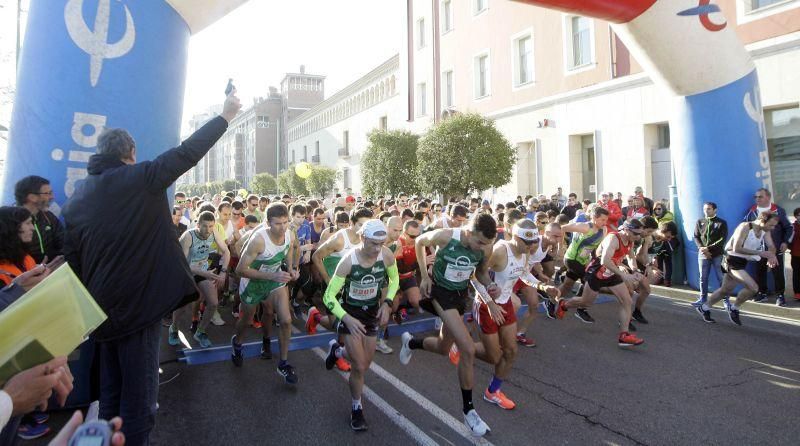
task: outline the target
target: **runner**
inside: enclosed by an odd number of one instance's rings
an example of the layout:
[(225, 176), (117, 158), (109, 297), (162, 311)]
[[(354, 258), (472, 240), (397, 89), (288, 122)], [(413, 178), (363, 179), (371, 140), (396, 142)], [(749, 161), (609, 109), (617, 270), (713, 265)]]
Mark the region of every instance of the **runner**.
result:
[[(473, 272), (481, 284), (485, 285), (490, 298), (498, 298), (501, 289), (490, 279), (487, 266), (496, 235), (496, 222), (490, 215), (482, 214), (473, 219), (470, 228), (436, 230), (422, 235), (416, 239), (417, 262), (422, 273), (420, 289), (424, 299), (420, 303), (425, 310), (438, 315), (444, 323), (438, 337), (415, 339), (407, 332), (402, 335), (401, 363), (408, 364), (414, 349), (421, 349), (447, 356), (454, 341), (460, 353), (458, 373), (461, 390), (465, 425), (477, 436), (482, 436), (491, 430), (474, 409), (472, 394), (474, 379), (473, 369), (476, 347), (462, 318), (469, 296), (467, 289)], [(438, 248), (431, 277), (427, 272), (425, 247)]]
[(746, 270), (747, 264), (751, 262), (759, 262), (762, 258), (766, 259), (768, 268), (775, 268), (778, 264), (776, 249), (771, 236), (771, 232), (780, 221), (779, 214), (768, 211), (760, 212), (755, 221), (740, 223), (726, 245), (722, 268), (724, 275), (722, 285), (708, 298), (708, 302), (702, 304), (696, 308), (706, 322), (715, 323), (710, 314), (710, 310), (714, 304), (732, 293), (737, 286), (744, 285), (735, 300), (728, 306), (727, 310), (730, 320), (736, 324), (741, 325), (739, 306), (756, 295), (759, 286)]
[[(341, 344), (335, 340), (331, 340), (329, 353), (325, 361), (326, 369), (331, 370), (339, 358), (347, 357), (352, 365), (349, 377), (349, 384), (352, 401), (351, 428), (356, 431), (366, 430), (368, 426), (364, 417), (361, 399), (364, 382), (364, 376), (372, 361), (376, 347), (376, 337), (379, 327), (386, 323), (391, 312), (393, 298), (399, 287), (399, 278), (396, 263), (390, 250), (383, 245), (387, 238), (387, 229), (380, 220), (372, 219), (363, 224), (360, 230), (361, 243), (340, 260), (333, 275), (330, 280), (324, 296), (325, 306), (337, 318), (336, 329), (345, 341)], [(338, 301), (342, 290), (343, 302)], [(388, 281), (388, 290), (384, 286)]]
[[(398, 248), (397, 242), (402, 231), (403, 225), (401, 218), (397, 217), (390, 217), (385, 224), (387, 235), (384, 245), (389, 249), (394, 257)], [(387, 329), (388, 327), (388, 317), (387, 320), (381, 323), (377, 335), (376, 349), (383, 354), (390, 354), (394, 351), (387, 343), (385, 339), (388, 335)], [(392, 314), (396, 312), (400, 303), (399, 299), (393, 299)]]
[[(288, 226), (289, 214), (285, 205), (281, 203), (272, 203), (267, 208), (265, 223), (252, 233), (244, 248), (236, 271), (241, 278), (240, 288), (243, 313), (236, 324), (236, 334), (231, 338), (233, 364), (240, 368), (243, 364), (242, 343), (246, 329), (259, 304), (264, 305), (270, 301), (278, 314), (280, 327), (279, 334), (280, 360), (277, 370), (287, 384), (296, 384), (298, 380), (295, 370), (288, 362), (288, 349), (291, 336), (291, 314), (288, 291), (286, 285), (289, 281), (298, 279), (298, 273), (295, 268), (299, 247), (295, 236)], [(264, 329), (266, 335), (262, 340), (262, 350), (270, 350), (268, 331)], [(265, 320), (262, 325), (266, 327), (273, 321)]]
[[(412, 220), (404, 223), (402, 233), (398, 240), (395, 255), (400, 275), (400, 290), (406, 302), (406, 306), (411, 306), (417, 314), (420, 310), (419, 302), (421, 297), (419, 286), (417, 282), (416, 275), (418, 271), (418, 265), (416, 259), (415, 239), (420, 235), (421, 229), (421, 224), (416, 221)], [(394, 311), (395, 323), (401, 324), (405, 319), (408, 313), (405, 307)], [(394, 300), (399, 303), (399, 298)]]
[(450, 216), (442, 215), (432, 224), (427, 227), (426, 231), (437, 229), (441, 229), (458, 228), (464, 225), (468, 219), (468, 208), (459, 204), (455, 204), (450, 211)]
[[(212, 344), (206, 332), (207, 327), (218, 305), (218, 294), (223, 288), (226, 278), (226, 273), (230, 260), (230, 253), (226, 244), (214, 230), (216, 218), (212, 212), (204, 211), (199, 215), (197, 228), (186, 231), (180, 238), (180, 244), (186, 257), (198, 288), (205, 303), (205, 316), (199, 322), (193, 337), (204, 348), (209, 348)], [(169, 329), (168, 343), (174, 347), (180, 344), (178, 324), (179, 315), (176, 311)], [(215, 252), (221, 253), (220, 263), (211, 261), (210, 254)], [(194, 303), (186, 306), (194, 308)]]
[(632, 309), (632, 298), (625, 282), (635, 282), (641, 280), (641, 273), (629, 274), (619, 268), (623, 258), (627, 256), (634, 243), (642, 237), (642, 224), (639, 220), (633, 219), (622, 225), (620, 232), (613, 232), (607, 235), (598, 249), (599, 253), (589, 263), (584, 278), (586, 285), (581, 296), (559, 301), (556, 311), (557, 318), (562, 319), (568, 308), (587, 308), (593, 304), (601, 289), (607, 287), (614, 295), (620, 304), (619, 321), (620, 331), (618, 338), (618, 346), (625, 347), (640, 345), (643, 341), (630, 333), (629, 328)]

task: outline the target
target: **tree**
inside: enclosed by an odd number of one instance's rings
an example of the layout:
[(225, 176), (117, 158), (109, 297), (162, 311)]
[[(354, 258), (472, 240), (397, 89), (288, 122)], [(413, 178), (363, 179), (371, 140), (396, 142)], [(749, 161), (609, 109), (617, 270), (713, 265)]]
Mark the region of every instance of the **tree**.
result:
[(419, 136), (407, 131), (401, 130), (386, 131), (382, 130), (375, 130), (368, 135), (369, 143), (362, 159), (361, 177), (364, 193), (371, 196), (386, 195), (397, 195), (402, 192), (416, 195), (420, 190), (416, 173), (417, 163), (417, 155)]
[(236, 180), (231, 179), (227, 179), (222, 182), (223, 186), (222, 186), (224, 191), (232, 191), (237, 192), (239, 188), (240, 182)]
[(334, 186), (340, 174), (333, 168), (322, 166), (313, 166), (312, 169), (311, 174), (306, 180), (307, 189), (313, 194), (320, 197), (324, 197), (335, 188)]
[(297, 176), (293, 168), (290, 168), (278, 175), (278, 188), (281, 193), (287, 193), (294, 196), (303, 195), (307, 195), (308, 191), (306, 185), (306, 180)]
[(224, 183), (221, 181), (216, 181), (214, 182), (206, 183), (206, 192), (204, 193), (208, 193), (212, 195), (220, 193), (224, 190), (225, 190)]
[(478, 114), (460, 114), (445, 120), (430, 129), (420, 141), (417, 153), (417, 177), (422, 190), (427, 193), (440, 193), (448, 196), (457, 195), (466, 195), (474, 191), (479, 191), (502, 186), (510, 182), (513, 168), (517, 160), (516, 152), (502, 134), (497, 130), (493, 121)]
[(250, 184), (250, 188), (254, 194), (265, 195), (276, 192), (278, 187), (276, 179), (268, 173), (259, 173), (254, 176)]

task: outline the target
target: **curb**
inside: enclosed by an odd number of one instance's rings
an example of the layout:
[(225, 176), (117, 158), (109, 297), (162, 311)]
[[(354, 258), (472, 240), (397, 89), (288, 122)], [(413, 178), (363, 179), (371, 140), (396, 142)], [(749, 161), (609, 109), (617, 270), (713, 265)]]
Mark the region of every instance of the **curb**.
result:
[[(800, 303), (790, 296), (786, 298), (788, 307), (777, 307), (774, 302), (768, 303), (756, 303), (752, 301), (748, 301), (741, 306), (741, 311), (747, 313), (770, 317), (777, 317), (796, 321), (800, 321)], [(667, 287), (651, 285), (653, 295), (686, 302), (695, 302), (699, 296), (698, 291), (685, 287)], [(713, 307), (723, 309), (722, 301)]]

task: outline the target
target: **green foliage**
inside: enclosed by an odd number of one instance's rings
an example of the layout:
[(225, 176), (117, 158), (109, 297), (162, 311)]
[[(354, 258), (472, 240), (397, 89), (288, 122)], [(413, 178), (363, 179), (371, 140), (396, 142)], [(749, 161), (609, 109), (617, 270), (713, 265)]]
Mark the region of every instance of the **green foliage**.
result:
[(326, 197), (334, 188), (336, 181), (340, 174), (333, 168), (322, 166), (312, 166), (312, 171), (310, 176), (306, 179), (305, 183), (308, 190), (317, 197)]
[(420, 141), (417, 153), (417, 177), (422, 191), (426, 193), (440, 193), (448, 196), (469, 194), (470, 192), (486, 190), (492, 187), (500, 187), (510, 182), (513, 168), (517, 160), (516, 152), (502, 134), (496, 128), (493, 121), (478, 114), (459, 114), (445, 120), (430, 129)]
[(250, 188), (254, 194), (263, 195), (272, 194), (276, 192), (278, 188), (278, 184), (275, 178), (268, 173), (259, 173), (254, 176), (250, 183)]
[(291, 167), (278, 175), (278, 188), (280, 193), (285, 193), (293, 196), (304, 195), (308, 195), (308, 190), (306, 184), (306, 180), (297, 176), (293, 167)]
[(237, 192), (238, 190), (241, 186), (241, 182), (237, 181), (238, 180), (227, 179), (222, 182), (224, 191), (232, 191)]
[(369, 196), (388, 195), (397, 195), (402, 192), (413, 194), (419, 193), (420, 189), (416, 173), (419, 136), (407, 131), (399, 130), (386, 131), (376, 130), (368, 134), (369, 144), (362, 157), (361, 176), (363, 193)]

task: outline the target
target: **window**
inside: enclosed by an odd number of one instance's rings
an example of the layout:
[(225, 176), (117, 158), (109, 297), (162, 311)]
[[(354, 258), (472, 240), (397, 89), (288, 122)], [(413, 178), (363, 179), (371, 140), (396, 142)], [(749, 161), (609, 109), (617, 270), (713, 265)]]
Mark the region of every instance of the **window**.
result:
[(294, 148), (292, 151), (292, 163), (295, 163), (296, 159), (296, 154)]
[(670, 131), (669, 124), (658, 124), (657, 128), (658, 148), (663, 149), (670, 147)]
[(343, 131), (343, 147), (349, 154), (349, 131)]
[(388, 126), (388, 117), (386, 116), (381, 116), (379, 120), (379, 129), (382, 130), (387, 130)]
[(585, 17), (575, 16), (571, 18), (571, 37), (572, 51), (571, 68), (577, 68), (588, 64), (592, 62), (592, 53), (591, 20)]
[(442, 26), (441, 24), (443, 34), (453, 29), (453, 19), (452, 4), (452, 0), (442, 0)]
[(445, 108), (453, 107), (454, 103), (453, 96), (454, 89), (453, 78), (453, 72), (454, 71), (450, 70), (443, 73), (443, 80), (444, 88), (442, 101)]
[[(771, 180), (772, 185), (765, 185), (773, 192), (773, 200), (791, 213), (793, 209), (800, 207), (800, 109), (796, 106), (791, 108), (765, 110), (764, 113)], [(767, 166), (762, 166), (765, 171)]]
[(417, 103), (416, 107), (417, 109), (417, 116), (423, 116), (427, 115), (426, 96), (426, 83), (418, 83), (417, 86)]
[(316, 141), (315, 144), (315, 155), (319, 160), (320, 152), (320, 145), (319, 141)]
[(489, 87), (490, 83), (490, 74), (489, 55), (485, 53), (475, 57), (474, 62), (474, 97), (477, 99), (485, 97), (490, 95), (490, 91)]
[(514, 87), (531, 83), (534, 79), (534, 67), (533, 44), (532, 33), (528, 32), (513, 40), (513, 58), (512, 64), (514, 72)]
[(307, 146), (303, 146), (303, 156), (302, 161), (305, 162), (308, 160)]
[(426, 44), (425, 39), (425, 19), (420, 17), (417, 21), (417, 48), (419, 49), (425, 47)]
[(351, 187), (350, 174), (350, 169), (346, 167), (345, 166), (342, 170), (343, 189), (347, 190)]
[[(743, 24), (758, 20), (799, 8), (800, 8), (800, 0), (736, 0), (736, 11), (738, 24)], [(712, 20), (716, 19), (712, 15)]]
[(475, 15), (479, 14), (487, 9), (488, 9), (488, 0), (473, 0), (473, 14)]
[(750, 0), (751, 6), (750, 10), (752, 11), (757, 9), (766, 7), (774, 4), (783, 3), (787, 1), (785, 0)]

